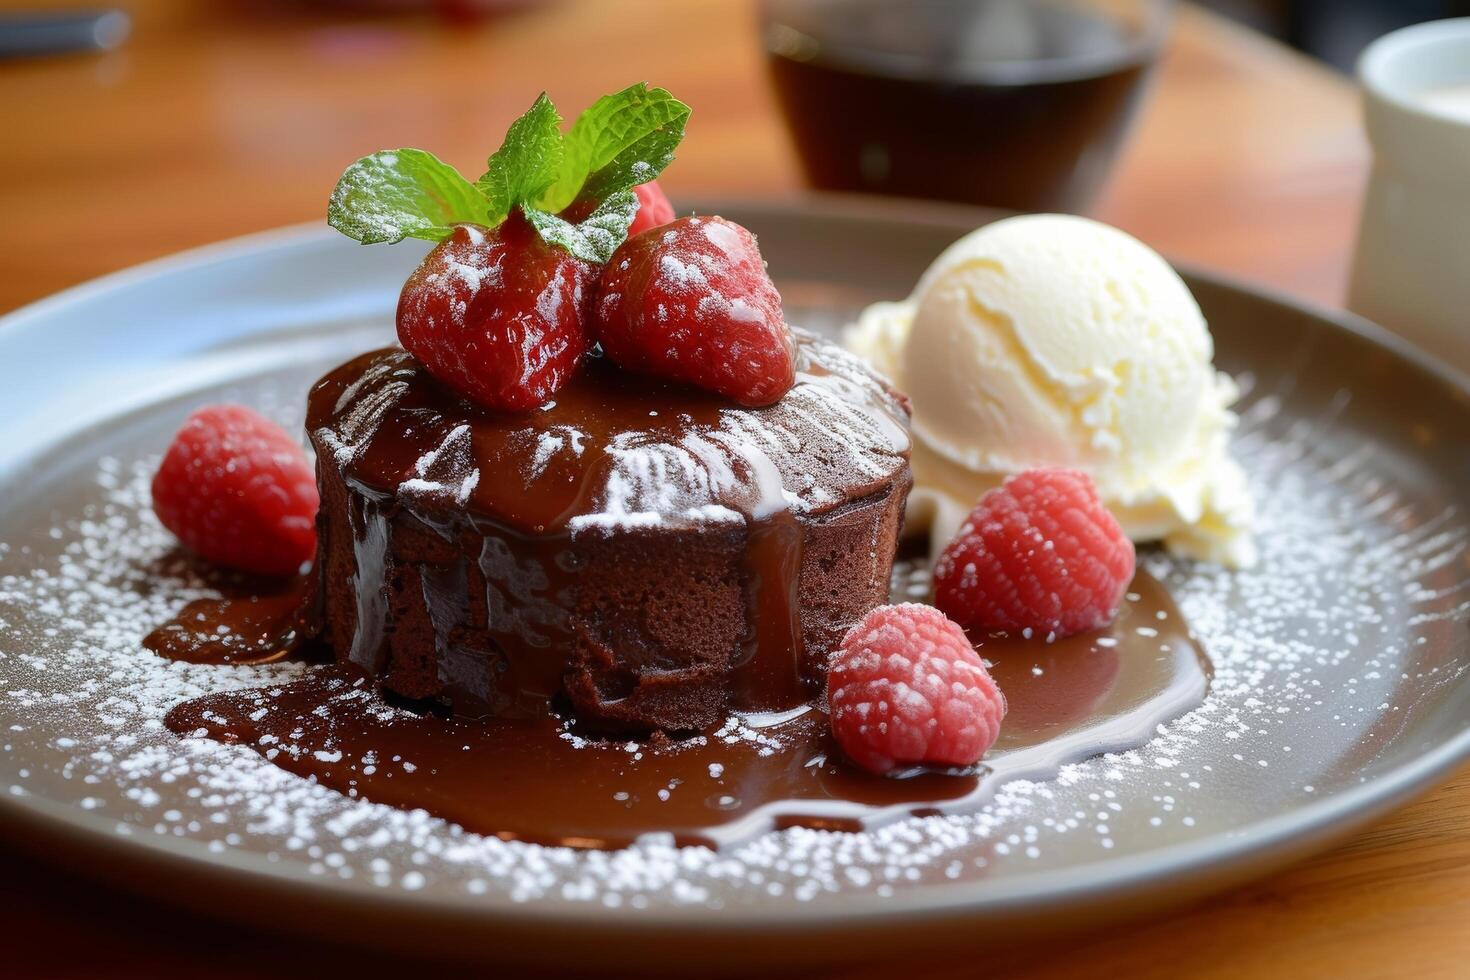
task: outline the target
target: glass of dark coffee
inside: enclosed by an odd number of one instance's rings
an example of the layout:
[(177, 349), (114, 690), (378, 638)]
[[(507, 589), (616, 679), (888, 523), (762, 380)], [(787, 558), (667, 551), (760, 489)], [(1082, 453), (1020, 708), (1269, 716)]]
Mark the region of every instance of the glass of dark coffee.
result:
[(1167, 32), (1169, 0), (762, 0), (762, 22), (771, 78), (809, 180), (819, 188), (951, 200), (1028, 211), (1082, 211), (1095, 195), (1115, 157)]

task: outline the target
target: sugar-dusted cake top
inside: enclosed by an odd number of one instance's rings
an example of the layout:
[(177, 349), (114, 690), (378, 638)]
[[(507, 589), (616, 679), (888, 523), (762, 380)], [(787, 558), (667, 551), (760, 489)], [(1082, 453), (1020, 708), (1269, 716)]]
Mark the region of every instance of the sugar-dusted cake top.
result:
[(602, 526), (679, 525), (762, 517), (781, 509), (820, 514), (881, 489), (908, 460), (907, 401), (850, 354), (808, 334), (797, 332), (795, 385), (778, 403), (762, 408), (741, 408), (714, 394), (621, 370), (596, 357), (547, 404), (527, 415), (494, 413), (458, 397), (434, 380), (417, 360), (400, 349), (379, 350), (354, 359), (326, 375), (311, 392), (307, 426), (320, 450), (330, 452), (350, 483), (371, 494), (385, 494), (432, 520), (468, 511), (534, 535)]

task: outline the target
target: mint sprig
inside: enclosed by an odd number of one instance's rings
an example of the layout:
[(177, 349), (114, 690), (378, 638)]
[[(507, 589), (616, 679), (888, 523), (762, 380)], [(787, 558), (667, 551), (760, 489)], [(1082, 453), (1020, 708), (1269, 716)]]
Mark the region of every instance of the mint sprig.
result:
[[(335, 187), (328, 208), (328, 224), (363, 244), (400, 241), (408, 236), (437, 242), (451, 233), (455, 224), (472, 223), (494, 228), (518, 207), (546, 241), (590, 262), (605, 262), (624, 239), (639, 206), (631, 188), (655, 178), (668, 166), (683, 135), (690, 108), (663, 90), (640, 83), (596, 101), (563, 135), (560, 116), (545, 92), (511, 125), (499, 149), (488, 158), (486, 171), (473, 184), (433, 155), (418, 149), (381, 151), (358, 160), (345, 171)], [(586, 218), (574, 223), (558, 215), (573, 203)]]
[(605, 96), (580, 115), (565, 138), (565, 151), (559, 178), (539, 203), (544, 210), (560, 211), (582, 195), (599, 200), (652, 179), (672, 161), (675, 148), (682, 139), (690, 108), (663, 89), (650, 89), (641, 82), (613, 95)]
[[(342, 175), (333, 191), (328, 210), (328, 222), (344, 234), (364, 244), (399, 241), (408, 236), (437, 242), (448, 235), (455, 224), (469, 222), (485, 223), (492, 220), (485, 196), (450, 166), (426, 151), (407, 148), (380, 151), (358, 160)], [(503, 220), (504, 212), (493, 221)]]
[(627, 232), (635, 217), (639, 206), (636, 195), (630, 190), (623, 190), (608, 196), (584, 221), (574, 224), (552, 213), (528, 206), (523, 208), (524, 215), (545, 241), (562, 247), (579, 258), (599, 264), (606, 263), (616, 249), (627, 238)]
[(501, 146), (487, 161), (487, 170), (473, 185), (489, 200), (494, 223), (499, 223), (516, 204), (534, 201), (559, 179), (564, 155), (564, 141), (560, 131), (561, 119), (550, 99), (543, 92), (528, 111), (512, 123)]

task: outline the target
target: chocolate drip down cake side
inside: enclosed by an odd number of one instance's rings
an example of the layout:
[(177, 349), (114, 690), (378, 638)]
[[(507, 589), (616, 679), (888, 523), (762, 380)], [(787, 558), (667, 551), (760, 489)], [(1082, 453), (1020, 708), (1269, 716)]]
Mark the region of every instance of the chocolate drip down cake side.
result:
[(794, 707), (820, 695), (826, 657), (863, 613), (884, 601), (909, 482), (906, 401), (851, 354), (810, 336), (797, 334), (795, 384), (781, 400), (764, 408), (744, 408), (716, 395), (635, 375), (593, 357), (543, 409), (521, 416), (486, 411), (446, 391), (409, 354), (396, 348), (364, 355), (330, 373), (311, 391), (307, 426), (317, 452), (320, 495), (318, 568), (328, 638), (339, 659), (352, 660), (395, 694), (443, 701), (461, 714), (524, 717), (544, 714), (563, 698), (583, 720), (639, 729), (691, 730), (715, 723), (731, 710), (768, 711)]

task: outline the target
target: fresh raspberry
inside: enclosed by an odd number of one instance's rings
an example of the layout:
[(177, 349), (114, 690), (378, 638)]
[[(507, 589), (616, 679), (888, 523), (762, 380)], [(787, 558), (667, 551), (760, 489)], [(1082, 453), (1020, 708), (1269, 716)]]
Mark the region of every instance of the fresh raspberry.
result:
[(671, 203), (656, 181), (651, 181), (634, 188), (640, 207), (627, 233), (629, 237), (673, 221), (676, 215)]
[(958, 767), (976, 764), (997, 738), (1007, 703), (961, 628), (933, 607), (908, 603), (878, 607), (848, 632), (829, 666), (828, 697), (833, 733), (846, 754), (865, 769), (882, 774), (907, 765)]
[(495, 410), (524, 413), (545, 403), (570, 377), (591, 344), (586, 325), (595, 274), (594, 266), (543, 240), (517, 210), (494, 230), (461, 224), (427, 255), (404, 285), (397, 308), (397, 330), (400, 343), (420, 360), (435, 378), (465, 398)]
[(1065, 469), (1033, 469), (1017, 475), (983, 497), (935, 565), (935, 604), (965, 628), (998, 631), (1025, 631), (1062, 637), (1104, 626), (1113, 619), (1135, 568), (1135, 549), (1111, 513), (1103, 505), (1089, 476)]
[(293, 575), (315, 554), (315, 519), (320, 500), (312, 469), (300, 445), (275, 424), (250, 409), (228, 404), (204, 407), (189, 416), (167, 450), (151, 487), (154, 511), (163, 525), (175, 534), (185, 546), (212, 563), (269, 575)]
[(754, 236), (743, 227), (718, 217), (685, 217), (626, 239), (605, 266), (599, 286), (596, 311), (597, 337), (608, 356), (622, 367), (710, 389), (747, 406), (768, 405), (778, 400), (794, 384), (793, 342), (783, 316), (780, 297), (765, 270)]

